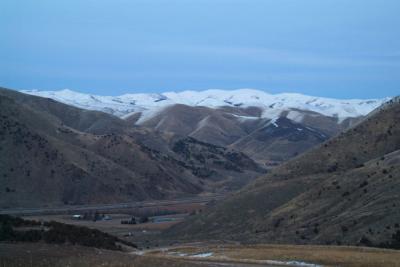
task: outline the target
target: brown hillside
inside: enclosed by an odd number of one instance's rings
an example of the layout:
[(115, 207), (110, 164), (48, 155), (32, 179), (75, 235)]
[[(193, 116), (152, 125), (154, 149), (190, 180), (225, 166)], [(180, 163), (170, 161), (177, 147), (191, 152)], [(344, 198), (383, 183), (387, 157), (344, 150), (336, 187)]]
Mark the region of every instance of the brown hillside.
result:
[[(123, 120), (101, 112), (86, 111), (43, 98), (27, 95), (4, 89), (0, 89), (0, 179), (1, 185), (0, 204), (1, 208), (52, 206), (70, 204), (105, 203), (122, 202), (149, 199), (162, 199), (193, 195), (204, 192), (220, 192), (235, 189), (264, 171), (244, 155), (239, 154), (238, 158), (230, 158), (230, 150), (225, 149), (219, 150), (212, 145), (200, 142), (196, 144), (197, 149), (204, 149), (221, 165), (195, 158), (196, 152), (190, 148), (187, 156), (183, 157), (172, 149), (181, 138), (160, 134), (149, 130), (131, 127)], [(249, 161), (253, 164), (243, 165), (236, 169), (228, 167), (235, 164), (235, 161)], [(203, 175), (207, 171), (211, 175)], [(216, 177), (221, 177), (217, 182)]]
[(260, 178), (219, 205), (200, 216), (194, 217), (185, 223), (170, 231), (191, 238), (215, 238), (232, 239), (251, 242), (305, 243), (370, 244), (377, 245), (396, 244), (399, 235), (400, 214), (397, 210), (400, 203), (399, 165), (400, 133), (400, 103), (395, 99), (353, 128), (328, 141), (319, 147), (302, 155), (275, 169), (268, 175)]
[[(237, 107), (227, 107), (211, 108), (198, 106), (194, 107), (179, 104), (168, 107), (152, 118), (139, 125), (158, 131), (171, 133), (181, 136), (189, 136), (201, 141), (221, 146), (228, 146), (233, 149), (243, 152), (254, 160), (267, 167), (275, 166), (304, 152), (326, 140), (360, 120), (362, 118), (349, 118), (339, 123), (337, 118), (325, 116), (315, 112), (295, 109), (282, 113), (277, 121), (272, 124), (271, 120), (261, 117), (262, 111), (256, 107), (241, 108)], [(291, 120), (287, 118), (290, 111), (299, 116), (299, 120)], [(131, 123), (137, 121), (138, 113), (125, 119)], [(274, 123), (278, 123), (280, 127), (275, 128)]]

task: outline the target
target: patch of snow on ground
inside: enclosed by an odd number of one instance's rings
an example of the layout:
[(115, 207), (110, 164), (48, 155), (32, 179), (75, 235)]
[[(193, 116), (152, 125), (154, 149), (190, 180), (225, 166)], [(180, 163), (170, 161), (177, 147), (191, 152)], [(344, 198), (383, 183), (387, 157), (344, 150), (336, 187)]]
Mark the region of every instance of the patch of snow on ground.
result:
[(232, 115), (242, 121), (249, 120), (256, 120), (261, 118), (254, 116), (245, 116), (233, 114)]
[(304, 117), (304, 115), (297, 111), (290, 111), (286, 117), (291, 120), (295, 122), (300, 123), (303, 121)]
[(179, 251), (176, 251), (172, 252), (168, 252), (167, 254), (172, 256), (185, 257), (189, 255), (187, 253), (177, 252)]
[(285, 266), (302, 267), (324, 267), (321, 265), (315, 264), (303, 262), (301, 261), (283, 261), (271, 260), (267, 260), (266, 262), (267, 264), (278, 265)]
[(277, 123), (278, 118), (274, 118), (276, 119), (272, 119), (270, 122), (270, 124), (271, 124), (276, 127), (280, 127), (279, 126)]
[(312, 128), (308, 127), (306, 127), (307, 129), (319, 135), (321, 136), (319, 137), (326, 138), (326, 135), (322, 133), (321, 133), (318, 131)]
[(141, 116), (140, 117), (136, 123), (137, 124), (139, 125), (143, 123), (148, 120), (149, 120), (154, 117), (161, 113), (163, 110), (169, 106), (163, 106), (161, 107), (150, 109), (145, 110), (141, 112)]
[(263, 118), (270, 119), (279, 118), (281, 115), (283, 111), (284, 110), (279, 109), (269, 108), (270, 107), (265, 107), (263, 110), (261, 117)]
[(206, 252), (208, 253), (203, 253), (192, 255), (189, 257), (200, 258), (205, 258), (210, 257), (214, 254), (211, 252)]
[[(303, 267), (325, 267), (322, 265), (304, 262), (302, 261), (290, 261), (268, 260), (255, 260), (256, 262), (271, 265), (282, 266)], [(215, 254), (212, 252), (206, 252), (194, 254), (191, 255), (183, 252), (175, 251), (167, 252), (167, 250), (166, 249), (167, 254), (173, 256), (183, 257), (198, 258), (208, 258), (213, 256)], [(224, 256), (218, 256), (218, 259), (222, 260), (220, 259), (232, 260), (232, 258)], [(245, 261), (248, 259), (240, 259)], [(138, 252), (134, 253), (137, 254)]]

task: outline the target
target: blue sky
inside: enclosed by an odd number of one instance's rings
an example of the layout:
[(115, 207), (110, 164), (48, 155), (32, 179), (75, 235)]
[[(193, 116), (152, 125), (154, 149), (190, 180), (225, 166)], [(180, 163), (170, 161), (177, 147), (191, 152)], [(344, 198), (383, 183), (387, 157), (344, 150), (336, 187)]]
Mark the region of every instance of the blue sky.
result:
[(1, 0), (0, 5), (0, 85), (8, 88), (53, 90), (67, 88), (84, 92), (108, 95), (115, 95), (130, 92), (159, 92), (219, 88), (223, 89), (250, 88), (261, 89), (270, 92), (296, 92), (322, 96), (346, 98), (369, 98), (396, 95), (400, 93), (400, 1), (394, 0), (170, 0)]

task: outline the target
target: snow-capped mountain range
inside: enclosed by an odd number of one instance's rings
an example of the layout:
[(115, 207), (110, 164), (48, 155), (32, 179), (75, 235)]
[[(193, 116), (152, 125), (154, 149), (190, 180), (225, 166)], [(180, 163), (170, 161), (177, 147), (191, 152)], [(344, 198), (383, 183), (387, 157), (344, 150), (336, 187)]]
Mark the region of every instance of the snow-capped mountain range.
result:
[(182, 104), (190, 106), (203, 106), (213, 108), (227, 106), (240, 108), (253, 107), (258, 107), (262, 109), (262, 113), (261, 118), (275, 119), (284, 111), (293, 110), (303, 110), (316, 112), (326, 116), (338, 118), (338, 122), (348, 118), (364, 116), (391, 98), (359, 100), (361, 99), (344, 100), (328, 98), (316, 97), (293, 93), (272, 94), (262, 91), (251, 89), (225, 90), (219, 90), (215, 89), (202, 91), (169, 92), (157, 94), (152, 93), (146, 94), (147, 93), (126, 94), (118, 96), (101, 96), (76, 92), (68, 89), (56, 91), (22, 90), (21, 92), (33, 95), (50, 98), (57, 101), (85, 109), (103, 111), (123, 118), (135, 113), (141, 113), (141, 116), (137, 123), (141, 123), (161, 112), (166, 107), (177, 104)]

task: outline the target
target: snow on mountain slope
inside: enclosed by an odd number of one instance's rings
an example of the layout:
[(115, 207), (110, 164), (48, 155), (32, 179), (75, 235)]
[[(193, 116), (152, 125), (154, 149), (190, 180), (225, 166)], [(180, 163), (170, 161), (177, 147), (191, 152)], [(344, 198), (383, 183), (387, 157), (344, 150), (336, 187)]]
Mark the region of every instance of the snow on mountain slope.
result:
[[(101, 96), (81, 93), (66, 89), (65, 90), (55, 91), (24, 90), (20, 92), (50, 98), (71, 105), (86, 109), (103, 111), (121, 117), (125, 117), (140, 112), (141, 116), (138, 122), (139, 124), (151, 118), (160, 112), (166, 107), (176, 104), (182, 104), (190, 106), (204, 106), (212, 108), (227, 106), (242, 108), (251, 107), (260, 107), (263, 111), (261, 117), (266, 118), (273, 119), (277, 117), (284, 111), (303, 110), (316, 112), (326, 116), (334, 117), (338, 118), (339, 122), (347, 118), (363, 116), (367, 114), (390, 99), (388, 98), (380, 99), (358, 100), (360, 99), (345, 100), (317, 97), (293, 93), (271, 94), (262, 91), (251, 89), (225, 90), (216, 90), (172, 92), (168, 92), (160, 94), (126, 94), (118, 96)], [(292, 113), (293, 120), (300, 119), (297, 113)]]

